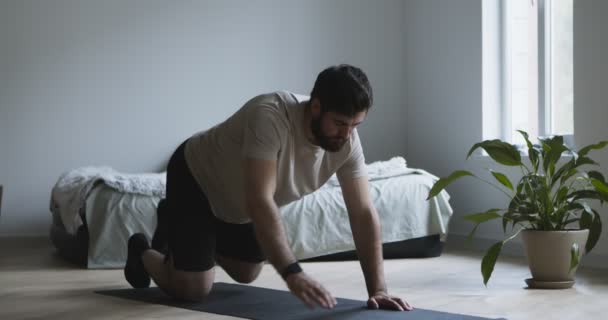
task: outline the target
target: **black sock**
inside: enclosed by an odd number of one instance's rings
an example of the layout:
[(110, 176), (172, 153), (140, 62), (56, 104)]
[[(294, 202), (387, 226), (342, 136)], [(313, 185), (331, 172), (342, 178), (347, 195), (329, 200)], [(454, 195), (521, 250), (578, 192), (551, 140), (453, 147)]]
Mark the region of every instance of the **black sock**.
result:
[(142, 256), (145, 250), (150, 249), (148, 242), (144, 234), (136, 233), (129, 238), (128, 245), (128, 255), (126, 264), (124, 270), (126, 280), (135, 288), (144, 288), (149, 287), (151, 279), (144, 266)]
[(165, 254), (167, 253), (167, 223), (166, 218), (167, 212), (167, 203), (166, 199), (159, 200), (157, 211), (157, 224), (155, 232), (153, 236), (152, 243), (152, 248), (155, 250)]

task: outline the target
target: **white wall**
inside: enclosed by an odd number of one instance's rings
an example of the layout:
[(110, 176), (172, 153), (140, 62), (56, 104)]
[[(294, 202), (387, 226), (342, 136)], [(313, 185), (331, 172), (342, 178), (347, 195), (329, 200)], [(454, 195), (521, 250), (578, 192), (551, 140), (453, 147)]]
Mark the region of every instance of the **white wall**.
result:
[(371, 79), (376, 98), (374, 109), (360, 131), (369, 162), (403, 153), (406, 133), (404, 99), (405, 67), (404, 2), (397, 0), (288, 1), (284, 0), (249, 1), (71, 0), (35, 1), (5, 0), (0, 2), (0, 181), (5, 187), (5, 196), (0, 224), (0, 235), (46, 234), (50, 224), (48, 205), (51, 188), (60, 174), (66, 170), (85, 165), (108, 165), (125, 172), (161, 171), (173, 149), (189, 135), (223, 120), (254, 94), (280, 89), (309, 93), (318, 72), (329, 65), (345, 62), (360, 66)]
[[(444, 176), (457, 169), (465, 168), (479, 172), (490, 166), (492, 162), (479, 158), (463, 161), (472, 144), (482, 140), (482, 75), (481, 64), (482, 14), (481, 5), (483, 0), (452, 1), (432, 0), (413, 0), (406, 2), (406, 81), (405, 85), (407, 116), (406, 125), (407, 137), (406, 154), (411, 165), (425, 168), (439, 175)], [(608, 53), (608, 38), (604, 36), (608, 31), (608, 1), (576, 0), (575, 4), (574, 31), (574, 55), (575, 137), (579, 147), (590, 143), (608, 139), (608, 100), (605, 96), (608, 70), (608, 66), (604, 61)], [(471, 230), (472, 225), (462, 220), (462, 215), (507, 205), (506, 198), (500, 193), (473, 179), (464, 179), (449, 187), (455, 214), (450, 226), (451, 239), (460, 239)], [(477, 247), (486, 249), (489, 244), (502, 239), (503, 233), (499, 223), (485, 225), (476, 232), (479, 239)], [(584, 262), (595, 266), (608, 266), (608, 231), (603, 236), (595, 250)], [(591, 154), (604, 168), (608, 167), (608, 151), (602, 151)], [(507, 250), (508, 254), (523, 254), (516, 242)], [(607, 211), (605, 207), (602, 211), (605, 223), (608, 219)]]

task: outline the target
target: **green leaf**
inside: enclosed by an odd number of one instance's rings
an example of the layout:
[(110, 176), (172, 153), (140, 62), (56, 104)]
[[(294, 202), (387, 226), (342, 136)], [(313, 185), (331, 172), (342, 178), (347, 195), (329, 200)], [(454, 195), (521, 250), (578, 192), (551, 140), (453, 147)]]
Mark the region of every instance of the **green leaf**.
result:
[(586, 146), (579, 150), (578, 154), (581, 156), (585, 156), (589, 151), (594, 150), (598, 150), (603, 148), (608, 145), (608, 141), (600, 141), (600, 142)]
[(549, 163), (548, 173), (546, 173), (550, 176), (553, 176), (555, 172), (555, 168), (556, 164), (555, 163), (551, 163), (550, 165)]
[[(575, 161), (576, 160), (572, 159), (562, 166), (558, 170), (554, 175), (552, 175), (551, 182), (551, 186), (552, 188), (555, 183), (555, 182), (561, 178), (564, 174), (569, 172), (575, 165)], [(565, 180), (562, 180), (562, 184), (563, 182)]]
[(580, 221), (580, 218), (576, 217), (567, 220), (563, 222), (559, 228), (556, 229), (561, 230), (562, 230), (568, 225), (571, 223), (578, 221)]
[(477, 223), (478, 224), (489, 221), (494, 219), (501, 218), (501, 215), (497, 213), (500, 209), (491, 209), (489, 210), (481, 213), (469, 214), (464, 216), (464, 219), (468, 221)]
[(539, 218), (538, 214), (533, 214), (523, 213), (521, 214), (513, 214), (510, 218), (513, 222), (513, 224), (521, 222), (528, 222), (532, 224), (540, 222), (540, 218)]
[(472, 146), (468, 153), (467, 154), (467, 160), (472, 155), (475, 150), (479, 149), (485, 143), (489, 141), (490, 140), (485, 140), (487, 141), (478, 142)]
[[(555, 230), (560, 230), (564, 229), (566, 225), (579, 219), (577, 218), (572, 221), (568, 221), (567, 219), (570, 215), (570, 214), (565, 207), (563, 207), (556, 210), (550, 215), (550, 218), (551, 222), (555, 225)], [(560, 207), (557, 204), (556, 207)]]
[(481, 266), (481, 270), (483, 278), (484, 283), (487, 287), (487, 283), (492, 274), (498, 257), (500, 253), (503, 246), (503, 241), (496, 243), (489, 248), (482, 260)]
[(594, 218), (592, 223), (589, 229), (589, 234), (587, 242), (585, 246), (586, 253), (589, 253), (595, 246), (599, 240), (602, 230), (602, 224), (601, 219), (597, 211), (593, 210), (594, 214)]
[(533, 188), (531, 184), (532, 183), (526, 183), (524, 186), (524, 191), (526, 198), (531, 198), (531, 199), (535, 198), (532, 196), (536, 196), (536, 192), (535, 194), (536, 189), (535, 187), (533, 191)]
[(592, 184), (598, 192), (605, 194), (608, 194), (608, 185), (607, 185), (603, 182), (597, 179), (593, 178), (591, 178), (591, 182)]
[(470, 149), (468, 153), (467, 158), (469, 158), (474, 151), (480, 147), (484, 149), (492, 159), (499, 163), (503, 165), (510, 166), (517, 166), (522, 165), (521, 156), (519, 152), (516, 147), (510, 144), (497, 139), (493, 140), (486, 140), (482, 142), (476, 144)]
[(556, 199), (555, 202), (558, 207), (562, 202), (566, 200), (569, 190), (568, 186), (562, 186), (558, 191), (556, 195)]
[(490, 247), (484, 256), (482, 260), (481, 266), (481, 270), (484, 282), (484, 285), (486, 285), (493, 271), (498, 257), (504, 244), (514, 238), (520, 233), (522, 228), (508, 238), (502, 241), (496, 243)]
[(549, 174), (549, 168), (554, 167), (557, 162), (560, 158), (562, 153), (569, 150), (564, 144), (562, 136), (555, 136), (549, 139), (545, 139), (541, 140), (543, 146), (544, 154), (543, 166), (544, 172)]
[(579, 262), (579, 247), (577, 243), (573, 243), (571, 249), (570, 269), (568, 270), (570, 271), (578, 266)]
[(587, 174), (589, 177), (600, 181), (604, 183), (605, 185), (606, 181), (604, 177), (603, 174), (597, 171), (589, 171)]
[(535, 149), (533, 145), (529, 139), (529, 136), (527, 132), (521, 130), (517, 130), (523, 137), (526, 142), (528, 149), (528, 156), (532, 164), (536, 171), (538, 167), (538, 156), (539, 152)]
[(531, 162), (534, 168), (534, 169), (535, 174), (538, 170), (539, 164), (539, 151), (535, 149), (531, 149), (527, 152), (529, 153), (528, 155)]
[(581, 204), (577, 202), (569, 202), (567, 206), (569, 210), (582, 210), (586, 208)]
[(568, 198), (572, 198), (571, 202), (572, 201), (574, 201), (584, 199), (588, 199), (603, 200), (602, 196), (600, 192), (595, 190), (578, 190), (571, 192), (568, 196)]
[(575, 167), (578, 167), (584, 165), (599, 165), (597, 162), (590, 158), (585, 156), (581, 156), (576, 160), (576, 164)]
[(589, 235), (585, 247), (585, 252), (588, 253), (594, 248), (598, 241), (600, 237), (602, 229), (602, 225), (600, 216), (596, 211), (592, 209), (586, 204), (584, 204), (583, 207), (584, 208), (580, 218), (579, 223), (580, 229), (589, 229)]
[(499, 172), (493, 171), (491, 170), (492, 175), (496, 178), (496, 180), (502, 184), (504, 186), (511, 190), (514, 190), (512, 183), (510, 181), (507, 176)]
[(515, 130), (518, 132), (522, 135), (527, 144), (528, 148), (533, 148), (533, 146), (529, 139), (529, 136), (527, 132), (520, 130)]
[(477, 224), (467, 236), (467, 238), (466, 243), (468, 247), (471, 243), (472, 243), (474, 235), (476, 231), (479, 226), (479, 224)]
[(551, 197), (549, 188), (543, 183), (536, 190), (539, 194), (542, 205), (545, 210), (544, 212), (548, 214), (551, 214), (554, 210), (554, 203), (551, 201)]
[(427, 195), (427, 200), (428, 200), (438, 194), (450, 184), (456, 180), (457, 179), (466, 176), (474, 176), (475, 178), (475, 175), (465, 170), (459, 170), (455, 171), (446, 178), (442, 178), (437, 181), (433, 186), (430, 191), (428, 197)]
[(483, 143), (487, 142), (489, 140), (485, 140), (487, 141), (484, 141), (477, 143), (472, 146), (467, 154), (467, 159), (471, 156), (474, 151), (479, 148), (482, 147)]
[(586, 244), (586, 253), (589, 253), (595, 246), (599, 240), (602, 230), (602, 223), (600, 218), (596, 214), (596, 216), (591, 227), (588, 240)]
[(590, 229), (593, 222), (593, 217), (592, 212), (585, 210), (581, 213), (581, 217), (579, 221), (579, 226), (581, 230), (584, 229)]
[(502, 218), (502, 223), (503, 233), (506, 233), (507, 231), (507, 226), (510, 219), (509, 218), (509, 214), (508, 212), (504, 214)]
[(570, 179), (570, 178), (579, 173), (580, 172), (576, 169), (572, 169), (563, 176), (562, 177), (560, 183), (563, 184)]

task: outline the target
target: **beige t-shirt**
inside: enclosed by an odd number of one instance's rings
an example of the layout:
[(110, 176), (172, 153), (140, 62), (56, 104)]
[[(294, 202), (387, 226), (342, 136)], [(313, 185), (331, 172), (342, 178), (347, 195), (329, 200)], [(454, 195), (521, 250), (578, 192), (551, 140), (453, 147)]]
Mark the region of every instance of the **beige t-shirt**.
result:
[(208, 130), (196, 134), (187, 141), (185, 149), (186, 161), (194, 177), (207, 196), (211, 207), (215, 215), (222, 220), (231, 223), (246, 223), (251, 221), (245, 207), (243, 164), (246, 157), (273, 160), (277, 161), (277, 178), (274, 199), (278, 207), (299, 199), (321, 187), (336, 172), (338, 179), (367, 176), (364, 156), (357, 131), (354, 129), (349, 140), (339, 152), (328, 152), (310, 142), (305, 136), (304, 111), (308, 97), (298, 95), (285, 91), (280, 91), (254, 97), (227, 120)]

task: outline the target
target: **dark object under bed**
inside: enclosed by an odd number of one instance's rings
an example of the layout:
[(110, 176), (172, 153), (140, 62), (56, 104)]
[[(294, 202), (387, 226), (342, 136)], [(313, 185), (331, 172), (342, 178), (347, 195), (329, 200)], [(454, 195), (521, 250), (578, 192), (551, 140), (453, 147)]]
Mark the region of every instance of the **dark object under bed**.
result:
[(84, 268), (87, 268), (88, 260), (88, 253), (89, 235), (85, 223), (78, 228), (76, 235), (69, 234), (62, 225), (60, 225), (53, 223), (50, 232), (50, 238), (57, 251), (59, 256), (69, 262)]
[[(437, 257), (441, 255), (443, 248), (443, 242), (440, 241), (439, 235), (431, 235), (422, 237), (387, 243), (383, 243), (383, 255), (385, 259), (418, 258), (422, 258)], [(358, 256), (354, 250), (347, 251), (301, 260), (304, 261), (334, 261), (357, 260)]]
[[(78, 228), (76, 235), (72, 235), (66, 232), (60, 221), (54, 221), (50, 233), (52, 242), (57, 249), (58, 254), (64, 259), (83, 268), (87, 268), (88, 254), (88, 247), (89, 237), (86, 222)], [(441, 255), (443, 248), (443, 243), (438, 235), (427, 236), (383, 244), (383, 254), (385, 259), (416, 258), (420, 258), (437, 257)], [(356, 252), (352, 250), (301, 260), (310, 262), (317, 261), (335, 261), (354, 260), (358, 259)]]

